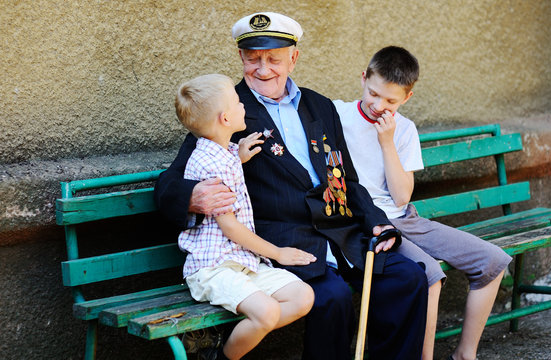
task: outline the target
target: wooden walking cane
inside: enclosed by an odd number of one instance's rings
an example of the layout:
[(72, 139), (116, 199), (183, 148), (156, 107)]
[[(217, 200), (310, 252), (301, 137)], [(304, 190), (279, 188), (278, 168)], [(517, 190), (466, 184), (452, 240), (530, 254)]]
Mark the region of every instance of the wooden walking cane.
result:
[(360, 316), (355, 355), (355, 360), (363, 360), (367, 325), (369, 304), (374, 260), (374, 251), (377, 245), (382, 241), (384, 241), (394, 237), (398, 243), (401, 238), (401, 232), (397, 229), (388, 229), (383, 231), (380, 235), (372, 237), (369, 241), (366, 256), (363, 285), (361, 301)]

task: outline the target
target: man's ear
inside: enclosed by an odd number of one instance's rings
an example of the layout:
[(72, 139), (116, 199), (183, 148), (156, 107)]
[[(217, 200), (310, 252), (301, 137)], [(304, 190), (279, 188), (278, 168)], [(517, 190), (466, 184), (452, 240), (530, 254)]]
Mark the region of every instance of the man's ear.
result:
[(299, 54), (299, 50), (296, 48), (294, 48), (291, 56), (291, 60), (289, 68), (289, 73), (292, 73), (296, 65)]
[(239, 48), (238, 53), (239, 51), (239, 55), (243, 64), (244, 64), (244, 55), (241, 48), (240, 50)]

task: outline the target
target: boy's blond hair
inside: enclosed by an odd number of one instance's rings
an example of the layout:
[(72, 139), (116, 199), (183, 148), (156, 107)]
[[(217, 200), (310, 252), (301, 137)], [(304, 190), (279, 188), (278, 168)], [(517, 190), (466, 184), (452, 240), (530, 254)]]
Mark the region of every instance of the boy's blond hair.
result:
[(233, 82), (229, 77), (219, 74), (210, 74), (197, 77), (182, 84), (179, 88), (176, 96), (175, 103), (176, 113), (179, 120), (187, 129), (197, 136), (203, 136), (207, 126), (215, 120), (216, 116), (228, 106), (228, 102), (226, 98), (226, 92), (228, 87), (233, 88)]

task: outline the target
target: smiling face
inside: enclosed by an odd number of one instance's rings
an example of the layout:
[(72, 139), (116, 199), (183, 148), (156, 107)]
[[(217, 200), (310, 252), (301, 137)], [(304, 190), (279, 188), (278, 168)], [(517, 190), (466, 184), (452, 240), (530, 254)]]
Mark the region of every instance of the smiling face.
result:
[(403, 87), (397, 84), (386, 82), (379, 74), (373, 73), (368, 79), (365, 72), (362, 73), (362, 86), (364, 89), (361, 106), (363, 111), (370, 119), (375, 121), (387, 110), (394, 114), (400, 106), (409, 100), (413, 93), (411, 90), (408, 94)]
[(249, 87), (262, 95), (270, 98), (279, 101), (286, 95), (286, 83), (288, 77), (294, 69), (298, 56), (298, 51), (295, 47), (280, 48), (265, 50), (250, 50), (240, 49), (239, 51), (243, 64), (243, 72), (245, 81)]

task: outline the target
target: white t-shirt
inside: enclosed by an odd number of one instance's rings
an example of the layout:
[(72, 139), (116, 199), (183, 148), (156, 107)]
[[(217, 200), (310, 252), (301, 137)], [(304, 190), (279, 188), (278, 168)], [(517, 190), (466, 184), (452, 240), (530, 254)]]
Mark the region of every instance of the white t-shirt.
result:
[[(376, 205), (384, 211), (389, 219), (398, 218), (405, 214), (406, 205), (400, 207), (396, 206), (390, 194), (385, 177), (383, 155), (378, 141), (376, 128), (362, 116), (358, 107), (359, 101), (350, 102), (346, 103), (340, 100), (335, 100), (334, 104), (339, 114), (348, 148), (361, 185), (367, 189)], [(415, 171), (424, 169), (419, 138), (417, 130), (413, 122), (397, 112), (393, 115), (397, 123), (394, 135), (394, 141), (400, 161), (405, 171)]]

